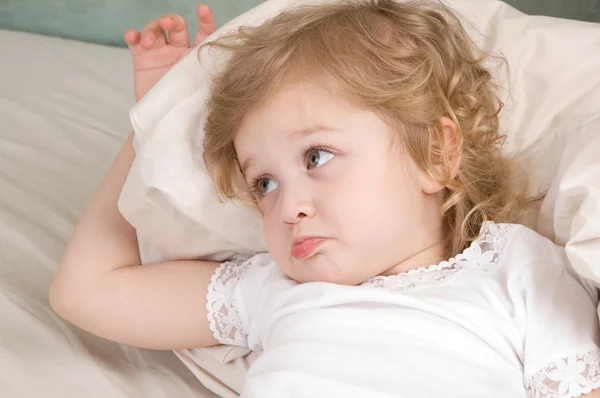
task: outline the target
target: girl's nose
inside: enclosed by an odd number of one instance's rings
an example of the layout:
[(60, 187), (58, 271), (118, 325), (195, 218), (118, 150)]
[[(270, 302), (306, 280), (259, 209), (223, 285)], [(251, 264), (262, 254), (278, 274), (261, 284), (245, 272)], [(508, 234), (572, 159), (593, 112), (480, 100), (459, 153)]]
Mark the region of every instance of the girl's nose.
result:
[(314, 216), (315, 210), (313, 203), (305, 189), (300, 188), (292, 189), (289, 187), (280, 192), (281, 210), (282, 220), (286, 223), (295, 224), (306, 218), (310, 218)]

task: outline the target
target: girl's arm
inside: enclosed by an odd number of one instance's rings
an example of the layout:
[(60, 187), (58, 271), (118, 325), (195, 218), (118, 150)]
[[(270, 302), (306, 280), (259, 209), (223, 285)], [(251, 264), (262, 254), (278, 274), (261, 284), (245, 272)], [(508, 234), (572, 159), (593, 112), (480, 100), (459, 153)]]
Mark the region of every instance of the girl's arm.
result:
[(135, 155), (132, 142), (133, 132), (128, 138), (94, 196), (88, 208), (82, 217), (59, 265), (50, 290), (50, 302), (53, 309), (68, 321), (96, 335), (122, 343), (152, 349), (174, 349), (206, 346), (218, 344), (208, 327), (206, 304), (207, 287), (218, 264), (198, 261), (175, 261), (141, 266), (135, 230), (121, 215), (117, 207), (118, 199)]

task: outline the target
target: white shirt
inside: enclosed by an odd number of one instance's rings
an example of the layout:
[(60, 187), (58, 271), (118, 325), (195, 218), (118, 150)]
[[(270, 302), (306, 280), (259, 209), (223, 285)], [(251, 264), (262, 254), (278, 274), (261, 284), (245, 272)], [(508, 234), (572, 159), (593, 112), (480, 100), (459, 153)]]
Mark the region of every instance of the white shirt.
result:
[(320, 282), (299, 284), (285, 276), (267, 253), (221, 264), (208, 287), (207, 306), (211, 331), (220, 342), (264, 351), (249, 369), (242, 397), (345, 397), (475, 398), (490, 397), (575, 397), (600, 387), (599, 327), (596, 313), (597, 293), (592, 287), (578, 278), (568, 268), (564, 251), (530, 229), (519, 225), (485, 223), (478, 239), (459, 256), (437, 265), (387, 277), (376, 277), (358, 286), (344, 286)]

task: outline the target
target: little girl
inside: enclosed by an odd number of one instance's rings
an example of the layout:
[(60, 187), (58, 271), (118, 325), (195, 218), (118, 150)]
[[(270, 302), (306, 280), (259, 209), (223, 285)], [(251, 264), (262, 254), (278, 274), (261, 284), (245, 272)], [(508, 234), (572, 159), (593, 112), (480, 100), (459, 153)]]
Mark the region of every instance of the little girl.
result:
[(205, 130), (204, 159), (221, 195), (246, 202), (261, 213), (269, 253), (237, 258), (222, 264), (197, 261), (177, 261), (141, 266), (134, 231), (117, 211), (117, 198), (134, 156), (130, 137), (84, 215), (61, 262), (51, 289), (51, 302), (56, 311), (74, 324), (108, 339), (153, 349), (180, 349), (227, 343), (264, 351), (248, 371), (243, 397), (579, 397), (600, 397), (599, 338), (595, 291), (571, 272), (563, 250), (526, 227), (507, 223), (516, 219), (525, 203), (522, 184), (516, 183), (513, 163), (502, 154), (497, 120), (501, 105), (493, 92), (490, 75), (456, 16), (437, 3), (366, 0), (295, 7), (256, 28), (247, 28), (206, 46), (230, 51), (231, 59), (214, 83)]

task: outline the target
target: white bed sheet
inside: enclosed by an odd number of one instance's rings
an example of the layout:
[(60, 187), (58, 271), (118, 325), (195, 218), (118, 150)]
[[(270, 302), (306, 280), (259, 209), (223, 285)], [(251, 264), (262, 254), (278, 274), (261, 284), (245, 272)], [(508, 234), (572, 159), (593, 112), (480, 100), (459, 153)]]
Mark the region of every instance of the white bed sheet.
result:
[(48, 288), (58, 260), (72, 233), (77, 220), (130, 129), (128, 110), (133, 103), (130, 59), (127, 50), (111, 48), (22, 33), (0, 30), (0, 397), (12, 398), (129, 397), (213, 397), (171, 352), (154, 352), (126, 347), (99, 339), (66, 324), (49, 307), (47, 297)]

